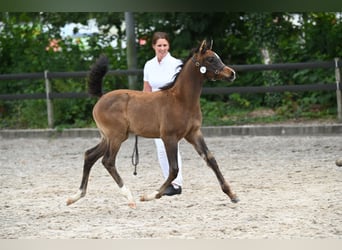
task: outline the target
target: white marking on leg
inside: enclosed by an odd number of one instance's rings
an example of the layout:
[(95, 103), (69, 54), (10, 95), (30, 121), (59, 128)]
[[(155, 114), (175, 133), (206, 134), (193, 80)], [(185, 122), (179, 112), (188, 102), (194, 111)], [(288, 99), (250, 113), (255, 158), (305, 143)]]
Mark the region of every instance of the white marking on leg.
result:
[(129, 207), (134, 208), (136, 208), (136, 204), (134, 200), (133, 196), (130, 190), (124, 185), (120, 188), (120, 189), (123, 196), (125, 196), (127, 198)]
[(158, 191), (154, 191), (154, 192), (148, 195), (149, 194), (145, 194), (141, 197), (141, 201), (148, 201), (156, 199), (156, 195), (158, 194)]
[(69, 205), (73, 204), (74, 203), (80, 199), (81, 198), (85, 196), (85, 192), (84, 192), (81, 190), (79, 190), (75, 195), (69, 198), (68, 199), (66, 204)]

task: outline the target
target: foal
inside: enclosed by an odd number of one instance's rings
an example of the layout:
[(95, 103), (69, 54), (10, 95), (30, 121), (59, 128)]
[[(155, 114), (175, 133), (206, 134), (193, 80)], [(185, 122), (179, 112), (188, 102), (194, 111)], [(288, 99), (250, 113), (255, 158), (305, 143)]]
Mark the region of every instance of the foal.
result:
[(150, 194), (141, 196), (141, 201), (147, 201), (160, 198), (166, 189), (176, 177), (178, 172), (177, 149), (178, 142), (183, 138), (193, 145), (196, 150), (214, 172), (224, 193), (228, 195), (232, 202), (238, 202), (238, 198), (232, 191), (228, 183), (223, 176), (214, 157), (208, 149), (204, 140), (201, 130), (202, 116), (200, 108), (200, 96), (204, 79), (233, 81), (235, 77), (234, 70), (224, 65), (218, 55), (211, 50), (211, 45), (204, 40), (198, 49), (191, 54), (184, 64), (175, 81), (157, 92), (146, 92), (130, 90), (114, 90), (102, 96), (102, 80), (107, 71), (108, 61), (106, 57), (100, 57), (91, 70), (89, 78), (89, 94), (101, 96), (93, 110), (93, 117), (102, 136), (100, 143), (85, 152), (83, 175), (79, 192), (67, 200), (67, 206), (85, 196), (90, 170), (95, 162), (102, 157), (102, 163), (116, 182), (127, 199), (130, 207), (135, 208), (136, 204), (130, 191), (124, 184), (117, 170), (115, 163), (117, 153), (121, 145), (128, 137), (130, 133), (149, 138), (161, 138), (165, 145), (170, 168), (169, 176), (158, 190)]

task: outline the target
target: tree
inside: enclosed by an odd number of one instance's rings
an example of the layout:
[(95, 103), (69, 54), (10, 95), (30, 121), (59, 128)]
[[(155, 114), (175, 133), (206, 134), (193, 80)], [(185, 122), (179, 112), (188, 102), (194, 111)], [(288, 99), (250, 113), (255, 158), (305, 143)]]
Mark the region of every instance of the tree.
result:
[[(193, 47), (205, 38), (214, 40), (214, 48), (226, 64), (248, 64), (263, 63), (267, 52), (272, 63), (287, 62), (302, 62), (320, 60), (330, 60), (342, 54), (342, 13), (278, 13), (200, 12), (183, 13), (177, 12), (134, 13), (137, 56), (137, 67), (142, 68), (145, 62), (154, 55), (151, 46), (151, 38), (154, 31), (160, 30), (168, 32), (171, 38), (172, 54), (179, 58), (185, 58)], [(74, 71), (87, 70), (97, 57), (104, 53), (110, 58), (110, 69), (126, 69), (127, 65), (125, 44), (126, 40), (124, 21), (124, 13), (0, 13), (0, 74), (9, 73), (55, 71)], [(327, 110), (333, 110), (335, 103), (332, 93), (268, 94), (223, 96), (221, 95), (205, 97), (206, 101), (220, 101), (228, 105), (244, 106), (250, 108), (264, 106), (272, 108), (293, 111), (288, 107), (293, 106), (298, 110), (309, 110), (312, 105), (318, 104)], [(240, 73), (237, 81), (233, 83), (237, 86), (251, 86), (287, 84), (300, 84), (322, 82), (333, 82), (333, 72), (319, 71), (277, 72), (261, 72)], [(41, 121), (45, 111), (44, 100), (19, 102), (0, 102), (1, 127), (7, 127), (17, 123), (21, 127), (39, 127), (46, 126)], [(71, 100), (55, 101), (56, 124), (66, 126), (79, 126), (90, 123), (93, 99)], [(44, 92), (43, 82), (21, 81), (17, 82), (0, 82), (0, 93), (29, 93)], [(82, 37), (74, 36), (63, 37), (60, 29), (70, 23), (88, 24), (89, 20), (95, 20), (99, 31)], [(86, 80), (65, 79), (52, 81), (54, 91), (83, 92), (86, 87)], [(120, 88), (127, 88), (127, 77), (107, 77), (105, 81), (105, 91)], [(206, 83), (210, 86), (226, 86), (226, 82)], [(79, 30), (75, 27), (74, 34), (78, 34)], [(227, 108), (221, 108), (223, 113)], [(31, 118), (40, 115), (38, 119)], [(294, 22), (295, 17), (299, 22)]]

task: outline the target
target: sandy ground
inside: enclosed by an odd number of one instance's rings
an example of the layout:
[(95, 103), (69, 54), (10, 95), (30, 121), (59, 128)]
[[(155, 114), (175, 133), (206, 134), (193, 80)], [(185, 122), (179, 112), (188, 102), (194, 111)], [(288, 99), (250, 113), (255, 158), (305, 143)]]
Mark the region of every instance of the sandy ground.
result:
[(184, 183), (182, 195), (146, 202), (139, 202), (140, 195), (156, 190), (163, 181), (156, 157), (154, 141), (140, 138), (140, 163), (138, 167), (138, 175), (134, 177), (131, 157), (134, 141), (130, 139), (122, 145), (117, 161), (119, 170), (126, 184), (131, 190), (137, 201), (137, 210), (129, 208), (113, 180), (98, 161), (91, 172), (87, 196), (71, 206), (65, 204), (67, 198), (77, 192), (80, 183), (84, 151), (97, 143), (99, 138), (87, 139), (78, 138), (62, 139), (24, 139), (0, 140), (0, 239), (34, 238), (62, 239), (85, 238), (115, 239), (168, 238), (204, 239), (220, 238), (281, 239), (342, 238), (342, 167), (335, 166), (335, 159), (342, 157), (342, 136), (296, 137), (239, 137), (206, 138), (207, 144), (216, 158), (224, 175), (240, 198), (240, 203), (234, 205), (221, 190), (213, 173), (190, 145), (182, 140), (181, 145)]

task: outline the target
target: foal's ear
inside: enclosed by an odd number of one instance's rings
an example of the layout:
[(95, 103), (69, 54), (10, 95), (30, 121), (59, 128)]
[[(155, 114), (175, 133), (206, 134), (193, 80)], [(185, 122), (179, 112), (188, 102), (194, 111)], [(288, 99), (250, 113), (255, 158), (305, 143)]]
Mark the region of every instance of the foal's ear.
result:
[(206, 40), (203, 40), (199, 49), (199, 52), (203, 54), (204, 53), (206, 52), (207, 46)]

